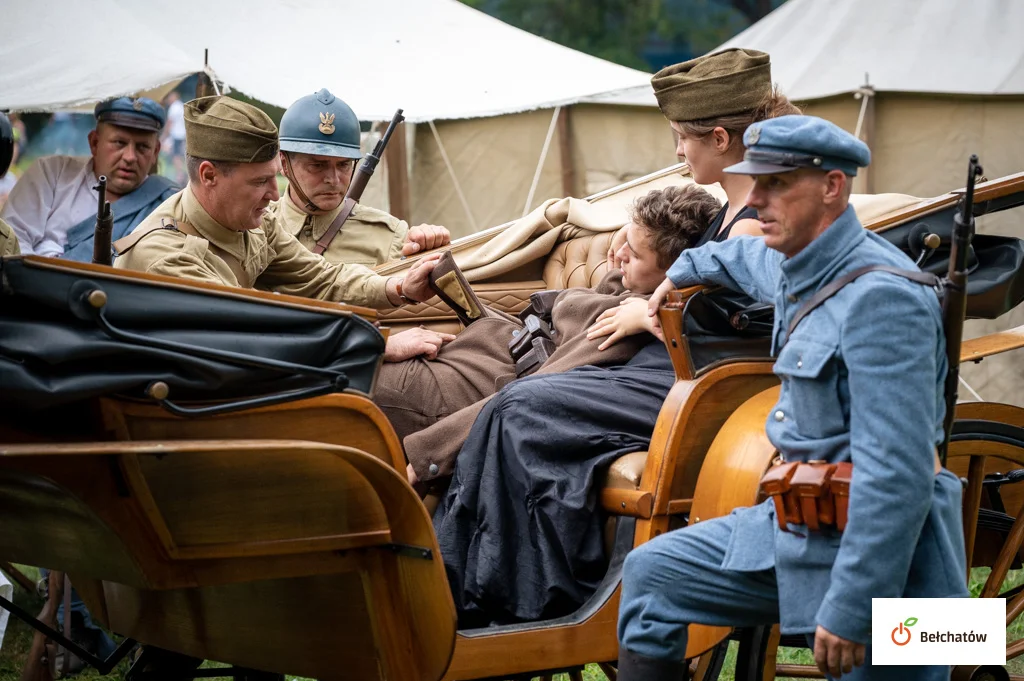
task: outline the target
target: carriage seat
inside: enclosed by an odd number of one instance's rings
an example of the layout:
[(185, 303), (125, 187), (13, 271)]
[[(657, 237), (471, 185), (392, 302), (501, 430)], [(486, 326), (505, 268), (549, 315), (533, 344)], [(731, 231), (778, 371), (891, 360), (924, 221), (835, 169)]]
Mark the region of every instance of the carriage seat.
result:
[(606, 260), (607, 252), (616, 232), (603, 232), (575, 238), (558, 244), (549, 255), (543, 268), (543, 279), (548, 289), (559, 289), (595, 286), (608, 271)]

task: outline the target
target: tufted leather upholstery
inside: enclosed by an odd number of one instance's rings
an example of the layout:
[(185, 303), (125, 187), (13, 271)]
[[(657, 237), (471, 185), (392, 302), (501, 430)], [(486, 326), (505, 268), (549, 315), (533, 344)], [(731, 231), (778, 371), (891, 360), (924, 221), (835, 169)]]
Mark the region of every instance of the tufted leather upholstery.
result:
[(648, 454), (647, 450), (624, 455), (613, 462), (608, 469), (602, 486), (617, 489), (639, 489)]
[(606, 256), (615, 232), (589, 234), (558, 244), (549, 255), (543, 271), (543, 277), (548, 289), (560, 289), (578, 287), (587, 287), (596, 285), (607, 272)]

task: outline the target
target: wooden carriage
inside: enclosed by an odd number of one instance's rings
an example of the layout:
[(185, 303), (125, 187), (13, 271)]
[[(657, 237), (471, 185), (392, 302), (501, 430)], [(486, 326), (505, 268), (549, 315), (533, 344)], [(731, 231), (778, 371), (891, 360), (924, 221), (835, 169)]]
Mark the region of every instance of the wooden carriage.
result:
[[(720, 331), (720, 344), (693, 343), (706, 292), (693, 289), (673, 293), (661, 314), (677, 380), (661, 410), (648, 452), (630, 454), (610, 465), (597, 496), (607, 523), (608, 574), (591, 599), (572, 615), (549, 621), (460, 631), (427, 509), (405, 479), (401, 443), (365, 389), (349, 388), (311, 397), (209, 411), (207, 403), (182, 408), (154, 376), (137, 390), (90, 397), (60, 412), (60, 420), (0, 417), (0, 559), (66, 571), (95, 617), (111, 630), (151, 646), (251, 669), (326, 679), (527, 679), (596, 662), (613, 678), (621, 566), (627, 551), (661, 533), (757, 502), (757, 482), (775, 455), (763, 427), (778, 390), (765, 339)], [(986, 596), (995, 596), (1024, 539), (1024, 495), (1010, 485), (1000, 497), (1001, 510), (983, 499), (983, 476), (1024, 467), (1024, 410), (1000, 403), (961, 404), (948, 467), (966, 477), (965, 514), (971, 565), (994, 565)], [(524, 308), (532, 291), (595, 283), (603, 274), (612, 230), (589, 230), (566, 222), (546, 247), (508, 237), (515, 224), (469, 237), (453, 245), (457, 258), (469, 259), (504, 238), (515, 246), (501, 253), (528, 253), (471, 280), (483, 300), (512, 314)], [(78, 310), (114, 305), (118, 286), (181, 291), (216, 304), (242, 304), (330, 317), (358, 316), (394, 328), (417, 324), (455, 329), (456, 317), (436, 301), (377, 316), (374, 311), (31, 257), (4, 262), (6, 268), (65, 277)], [(948, 238), (956, 192), (927, 201), (898, 196), (855, 197), (861, 221), (912, 252), (924, 229)], [(770, 629), (736, 632), (724, 628), (694, 627), (688, 651), (697, 678), (718, 678), (723, 640), (740, 638), (739, 679), (773, 679), (779, 636)], [(589, 198), (588, 203), (620, 214), (631, 199), (654, 188), (690, 181), (683, 165)], [(976, 202), (996, 211), (1024, 203), (1024, 175), (979, 185)], [(1019, 329), (965, 343), (963, 357), (973, 361), (1024, 345)], [(1019, 271), (1022, 249), (1013, 239), (997, 253), (1008, 273)], [(1015, 595), (1008, 607), (1008, 623), (1024, 610), (1024, 595)], [(379, 268), (395, 274), (415, 263), (415, 258)], [(806, 675), (809, 671), (781, 668), (780, 675)], [(1009, 658), (1024, 649), (1014, 642)]]

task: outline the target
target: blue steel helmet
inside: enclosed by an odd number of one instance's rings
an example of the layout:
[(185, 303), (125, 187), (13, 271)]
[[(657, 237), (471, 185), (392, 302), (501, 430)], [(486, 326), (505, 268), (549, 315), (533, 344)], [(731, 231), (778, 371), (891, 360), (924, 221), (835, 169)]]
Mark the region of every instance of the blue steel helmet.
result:
[(280, 147), (282, 151), (356, 159), (361, 158), (359, 120), (351, 108), (325, 88), (314, 94), (303, 97), (292, 104), (283, 114), (279, 129)]

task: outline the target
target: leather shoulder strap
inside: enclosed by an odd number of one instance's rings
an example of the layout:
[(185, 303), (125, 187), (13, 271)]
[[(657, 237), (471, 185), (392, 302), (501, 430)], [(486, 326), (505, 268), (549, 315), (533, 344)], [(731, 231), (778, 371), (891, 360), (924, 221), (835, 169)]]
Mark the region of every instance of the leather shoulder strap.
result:
[(145, 237), (155, 232), (167, 229), (177, 229), (173, 222), (169, 223), (166, 219), (157, 224), (152, 225), (144, 229), (137, 229), (112, 243), (116, 255), (120, 256), (128, 252), (140, 241)]
[(314, 246), (311, 252), (322, 256), (338, 233), (352, 212), (356, 204), (354, 200), (350, 198), (346, 198), (342, 208), (338, 215)]
[(837, 293), (844, 287), (858, 278), (870, 272), (879, 271), (890, 273), (927, 286), (938, 287), (942, 280), (936, 275), (920, 271), (905, 270), (885, 265), (869, 265), (850, 272), (827, 285), (812, 296), (795, 314), (787, 329), (786, 340), (790, 338), (799, 323), (811, 312)]
[(170, 229), (189, 236), (193, 236), (207, 241), (211, 250), (226, 263), (241, 287), (246, 288), (252, 288), (251, 279), (241, 263), (236, 257), (204, 238), (194, 226), (187, 222), (171, 218), (163, 218), (159, 223), (142, 230), (138, 230), (112, 243), (118, 256), (127, 253), (145, 237), (158, 231)]

